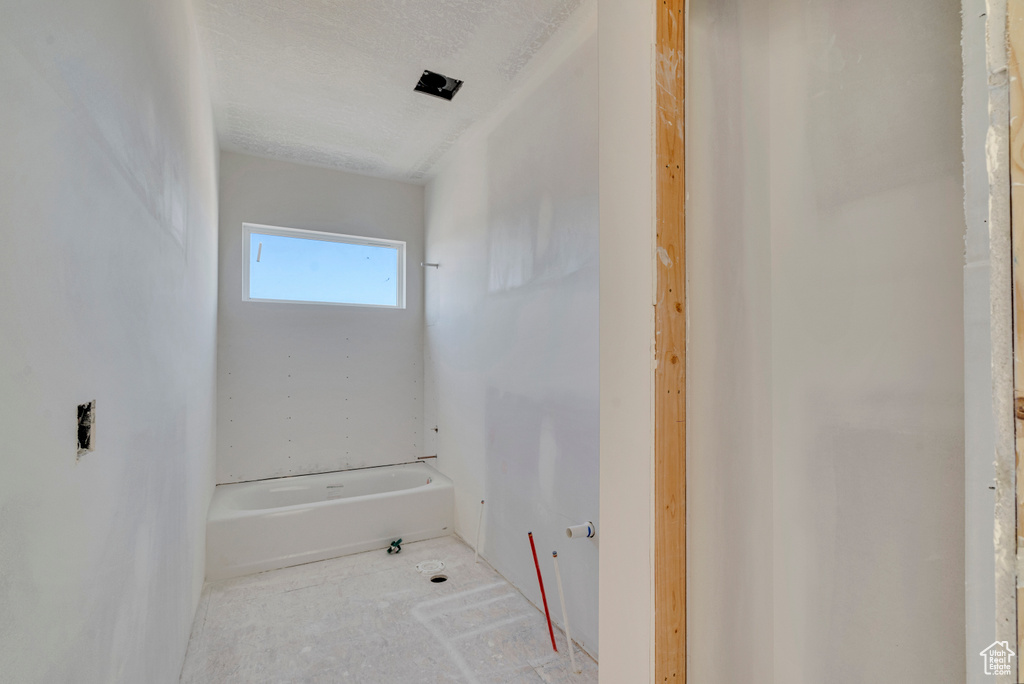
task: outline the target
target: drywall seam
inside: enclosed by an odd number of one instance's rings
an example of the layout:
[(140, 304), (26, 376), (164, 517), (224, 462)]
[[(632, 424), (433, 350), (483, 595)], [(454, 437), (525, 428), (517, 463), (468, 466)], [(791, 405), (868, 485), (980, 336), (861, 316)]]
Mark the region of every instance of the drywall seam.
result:
[[(1016, 531), (1012, 345), (1012, 296), (1010, 252), (1009, 171), (1009, 100), (1006, 33), (1007, 0), (988, 0), (986, 42), (989, 91), (989, 127), (986, 140), (987, 165), (989, 180), (989, 216), (993, 405), (996, 431), (995, 470), (995, 519), (994, 523), (996, 614), (995, 639), (1016, 643), (1016, 592), (1015, 541)], [(999, 681), (1011, 681), (1013, 677), (1003, 677)]]

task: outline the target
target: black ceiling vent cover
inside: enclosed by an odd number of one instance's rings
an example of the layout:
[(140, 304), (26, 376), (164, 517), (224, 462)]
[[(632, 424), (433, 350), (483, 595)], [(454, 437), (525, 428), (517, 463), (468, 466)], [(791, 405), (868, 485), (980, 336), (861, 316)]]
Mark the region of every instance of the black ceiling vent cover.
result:
[(428, 70), (424, 70), (414, 90), (445, 99), (451, 101), (462, 85), (463, 81), (445, 76)]

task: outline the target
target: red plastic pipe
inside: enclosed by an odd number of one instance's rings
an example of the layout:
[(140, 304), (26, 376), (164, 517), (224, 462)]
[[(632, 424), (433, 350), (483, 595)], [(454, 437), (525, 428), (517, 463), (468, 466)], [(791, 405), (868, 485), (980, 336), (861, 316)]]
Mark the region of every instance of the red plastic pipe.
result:
[(541, 595), (550, 636), (553, 649), (557, 652), (557, 648), (545, 593), (544, 586), (532, 532), (529, 532), (528, 534), (539, 583)]

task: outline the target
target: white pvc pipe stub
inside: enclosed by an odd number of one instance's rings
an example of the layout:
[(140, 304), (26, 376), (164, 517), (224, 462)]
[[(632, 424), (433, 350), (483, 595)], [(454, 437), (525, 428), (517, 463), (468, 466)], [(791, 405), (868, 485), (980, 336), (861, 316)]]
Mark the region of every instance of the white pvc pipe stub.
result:
[(592, 522), (586, 522), (588, 523), (566, 527), (566, 536), (571, 539), (586, 538), (592, 538), (596, 536), (596, 528)]

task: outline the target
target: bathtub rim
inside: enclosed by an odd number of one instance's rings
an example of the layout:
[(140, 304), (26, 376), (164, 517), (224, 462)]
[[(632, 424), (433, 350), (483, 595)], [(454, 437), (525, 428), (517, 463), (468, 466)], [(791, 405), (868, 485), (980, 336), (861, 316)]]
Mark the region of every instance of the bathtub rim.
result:
[[(308, 473), (234, 483), (217, 484), (211, 497), (206, 523), (252, 517), (272, 515), (276, 513), (295, 512), (306, 509), (330, 506), (342, 506), (349, 502), (364, 501), (397, 497), (407, 493), (430, 488), (454, 487), (452, 480), (432, 466), (421, 461), (415, 461), (379, 466), (374, 466), (317, 473)], [(226, 498), (226, 494), (219, 497), (217, 493), (226, 491), (218, 488), (224, 487), (252, 485), (255, 490), (257, 485), (299, 478), (341, 474), (393, 468), (405, 468), (412, 466), (423, 466), (430, 472), (431, 482), (413, 487), (357, 496), (321, 500), (268, 508), (244, 509), (227, 507), (220, 499)]]

